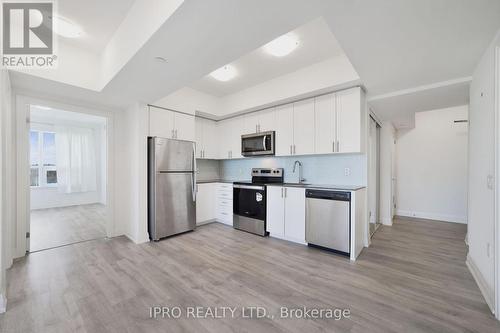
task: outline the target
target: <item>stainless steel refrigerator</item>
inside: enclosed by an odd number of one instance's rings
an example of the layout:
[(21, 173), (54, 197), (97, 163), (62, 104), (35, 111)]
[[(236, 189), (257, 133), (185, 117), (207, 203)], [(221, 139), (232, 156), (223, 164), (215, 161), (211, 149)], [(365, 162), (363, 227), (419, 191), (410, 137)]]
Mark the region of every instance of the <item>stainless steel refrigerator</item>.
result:
[(196, 223), (196, 168), (195, 143), (190, 141), (174, 140), (157, 137), (148, 137), (148, 229), (150, 239), (156, 241), (162, 238), (195, 229)]

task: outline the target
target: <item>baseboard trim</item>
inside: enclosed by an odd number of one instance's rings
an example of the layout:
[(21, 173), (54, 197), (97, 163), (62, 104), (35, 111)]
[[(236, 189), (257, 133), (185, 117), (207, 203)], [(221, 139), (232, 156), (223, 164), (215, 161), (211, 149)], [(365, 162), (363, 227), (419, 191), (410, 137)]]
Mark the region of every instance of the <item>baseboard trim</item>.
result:
[(392, 218), (381, 218), (381, 223), (384, 225), (388, 226), (392, 226), (393, 222), (392, 224)]
[(467, 216), (459, 216), (443, 214), (437, 214), (424, 212), (420, 212), (403, 210), (397, 210), (396, 215), (401, 216), (408, 217), (412, 217), (432, 220), (457, 223), (463, 224), (467, 224)]
[(3, 294), (0, 294), (0, 313), (5, 313), (7, 308), (7, 300)]
[(215, 219), (210, 219), (205, 221), (199, 222), (196, 223), (197, 226), (201, 226), (207, 224), (215, 222), (216, 222), (218, 221), (214, 218)]
[(483, 276), (470, 256), (467, 253), (466, 261), (466, 265), (471, 273), (482, 294), (492, 313), (495, 314), (494, 298), (494, 294), (492, 290), (488, 286)]

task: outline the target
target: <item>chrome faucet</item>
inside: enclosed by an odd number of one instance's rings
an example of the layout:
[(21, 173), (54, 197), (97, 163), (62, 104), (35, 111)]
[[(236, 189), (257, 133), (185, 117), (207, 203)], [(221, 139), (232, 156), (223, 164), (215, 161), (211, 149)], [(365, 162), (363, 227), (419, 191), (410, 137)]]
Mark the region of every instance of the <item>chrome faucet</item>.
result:
[(303, 167), (302, 163), (300, 161), (296, 160), (294, 163), (293, 169), (293, 173), (295, 173), (297, 164), (299, 167), (299, 181), (298, 183), (300, 184), (306, 180), (306, 179), (303, 178), (303, 172), (302, 174)]

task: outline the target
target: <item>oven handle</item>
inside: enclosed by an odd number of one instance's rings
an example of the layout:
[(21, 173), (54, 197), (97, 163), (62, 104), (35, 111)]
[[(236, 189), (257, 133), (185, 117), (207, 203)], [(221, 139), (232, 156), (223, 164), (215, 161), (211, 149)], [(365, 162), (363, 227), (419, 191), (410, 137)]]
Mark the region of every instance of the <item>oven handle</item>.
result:
[(264, 186), (248, 185), (243, 185), (235, 184), (234, 183), (233, 188), (247, 189), (258, 190), (265, 190), (265, 188)]
[(264, 151), (267, 151), (266, 143), (266, 139), (267, 135), (263, 135), (263, 147)]

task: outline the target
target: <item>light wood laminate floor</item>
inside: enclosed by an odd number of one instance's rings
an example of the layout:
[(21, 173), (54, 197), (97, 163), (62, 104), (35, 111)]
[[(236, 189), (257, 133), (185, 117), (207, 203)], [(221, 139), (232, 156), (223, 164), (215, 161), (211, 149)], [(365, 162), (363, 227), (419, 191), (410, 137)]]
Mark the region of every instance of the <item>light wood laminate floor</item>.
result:
[(93, 239), (102, 238), (106, 236), (105, 226), (106, 222), (106, 206), (101, 204), (88, 204), (74, 206), (33, 210), (31, 211), (30, 232), (30, 252)]
[[(392, 227), (382, 226), (374, 236), (370, 248), (365, 249), (355, 264), (345, 258), (315, 249), (270, 238), (263, 238), (216, 223), (201, 226), (196, 231), (154, 243), (135, 245), (125, 237), (87, 242), (35, 253), (16, 262), (8, 274), (8, 312), (0, 316), (0, 332), (315, 332), (500, 332), (500, 324), (494, 319), (464, 263), (466, 252), (464, 241), (466, 225), (425, 221), (397, 220)], [(221, 319), (149, 319), (149, 306), (263, 306), (272, 314), (278, 314), (281, 306), (295, 307), (350, 308), (351, 318), (337, 321), (330, 319), (246, 319), (241, 317)]]

